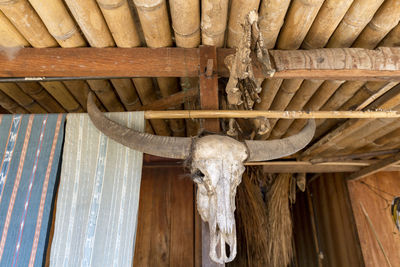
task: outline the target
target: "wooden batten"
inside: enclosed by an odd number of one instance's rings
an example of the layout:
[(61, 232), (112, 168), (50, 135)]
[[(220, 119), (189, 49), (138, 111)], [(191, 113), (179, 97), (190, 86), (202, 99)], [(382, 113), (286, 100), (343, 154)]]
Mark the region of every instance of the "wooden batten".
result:
[(218, 47), (223, 47), (225, 42), (225, 33), (227, 25), (228, 17), (228, 8), (229, 0), (202, 0), (201, 7), (201, 24), (202, 44), (206, 45), (210, 45)]
[(92, 47), (107, 47), (114, 46), (115, 44), (107, 25), (101, 12), (95, 1), (96, 0), (64, 0), (68, 6), (70, 11), (80, 27), (87, 40)]
[(0, 46), (3, 47), (22, 47), (29, 46), (28, 42), (14, 26), (3, 13), (4, 12), (0, 11)]
[(71, 94), (62, 82), (55, 81), (53, 82), (40, 82), (40, 83), (63, 107), (63, 108), (69, 112), (82, 112), (84, 111), (80, 105)]
[(285, 23), (282, 28), (278, 38), (277, 45), (277, 49), (298, 49), (303, 41), (315, 18), (324, 0), (294, 0), (291, 4), (285, 19)]
[(12, 83), (0, 83), (0, 90), (2, 91), (15, 101), (17, 103), (25, 109), (32, 113), (46, 113), (47, 111), (42, 107), (33, 99), (28, 95), (23, 92), (16, 84)]
[(344, 16), (354, 0), (326, 0), (321, 7), (319, 11), (317, 16), (314, 21), (303, 42), (302, 47), (305, 49), (311, 49), (320, 48), (324, 47)]
[(107, 111), (114, 112), (120, 112), (125, 111), (124, 107), (118, 99), (109, 81), (105, 80), (87, 80), (87, 82), (92, 90), (94, 91), (99, 99), (107, 110)]
[(17, 103), (6, 94), (2, 91), (0, 89), (0, 105), (5, 109), (12, 113), (13, 113), (19, 114), (30, 113), (22, 107), (17, 104), (19, 103)]
[(35, 82), (25, 82), (23, 83), (19, 83), (17, 84), (25, 93), (29, 95), (35, 100), (43, 107), (45, 108), (47, 112), (54, 113), (63, 113), (67, 111), (39, 84)]
[(172, 21), (172, 27), (174, 31), (176, 45), (179, 47), (189, 48), (196, 47), (200, 44), (200, 0), (174, 0), (169, 2), (170, 6), (171, 15)]
[(46, 1), (46, 5), (40, 0), (29, 0), (30, 3), (36, 11), (45, 25), (51, 34), (59, 44), (62, 47), (79, 47), (86, 46), (86, 42), (82, 36), (81, 36), (79, 28), (74, 21), (68, 12), (67, 8), (62, 0), (52, 0)]
[(285, 16), (291, 0), (262, 0), (260, 5), (259, 18), (259, 27), (261, 32), (264, 39), (264, 46), (268, 49), (273, 49), (275, 45), (277, 38), (284, 21)]
[(90, 90), (89, 86), (85, 81), (81, 80), (73, 80), (69, 81), (64, 81), (62, 82), (77, 101), (86, 112), (86, 109), (88, 94)]
[(119, 96), (126, 110), (131, 111), (138, 109), (141, 105), (140, 99), (139, 98), (136, 92), (136, 90), (131, 80), (129, 79), (110, 79), (111, 82)]
[(252, 11), (258, 12), (258, 8), (261, 0), (237, 0), (231, 2), (228, 26), (227, 47), (238, 47), (240, 41), (243, 37), (243, 28), (242, 26), (246, 19), (246, 16)]
[(400, 141), (400, 126), (399, 124), (399, 128), (396, 129), (375, 140), (374, 141), (373, 143), (380, 147), (388, 145), (397, 145)]
[(129, 5), (127, 0), (96, 0), (103, 14), (108, 26), (115, 41), (118, 47), (133, 47), (140, 46), (141, 42), (131, 13)]
[(351, 6), (341, 22), (336, 29), (334, 33), (328, 42), (327, 47), (350, 47), (364, 28), (371, 20), (378, 9), (380, 7), (384, 0), (355, 0)]
[[(147, 78), (134, 78), (133, 81), (140, 99), (143, 105), (151, 104), (153, 102), (157, 100), (157, 98), (154, 91), (153, 90), (153, 84), (151, 79)], [(154, 130), (157, 135), (169, 136), (170, 134), (169, 128), (164, 120), (150, 120), (150, 122)]]
[(59, 46), (55, 40), (49, 33), (47, 29), (40, 18), (32, 7), (27, 0), (12, 1), (4, 0), (0, 0), (0, 9), (8, 18), (18, 30), (33, 47), (41, 48), (46, 47), (54, 47)]

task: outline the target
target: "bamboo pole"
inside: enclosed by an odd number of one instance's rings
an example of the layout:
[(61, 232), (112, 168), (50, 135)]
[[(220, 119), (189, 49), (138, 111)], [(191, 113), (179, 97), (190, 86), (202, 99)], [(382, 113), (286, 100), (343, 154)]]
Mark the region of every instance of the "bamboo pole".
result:
[(12, 113), (13, 113), (19, 114), (30, 113), (22, 107), (20, 106), (12, 99), (7, 95), (0, 90), (0, 105), (5, 109)]
[(168, 111), (145, 111), (144, 114), (146, 119), (178, 119), (191, 118), (195, 119), (202, 118), (206, 119), (223, 118), (255, 118), (260, 117), (271, 118), (294, 119), (310, 119), (327, 118), (331, 119), (342, 118), (348, 118), (367, 119), (368, 123), (372, 119), (395, 119), (400, 118), (400, 112), (396, 110), (397, 111), (275, 111), (271, 110), (265, 111), (243, 110), (170, 110)]
[[(151, 104), (153, 102), (157, 100), (157, 98), (153, 91), (153, 84), (151, 79), (147, 78), (134, 78), (133, 81), (140, 99), (143, 105)], [(169, 136), (170, 134), (169, 128), (164, 120), (150, 120), (152, 126), (153, 126), (154, 130), (157, 135)]]
[(320, 48), (324, 47), (327, 43), (329, 39), (345, 15), (354, 0), (326, 0), (321, 7), (314, 21), (303, 42), (302, 47), (305, 49), (311, 49)]
[(139, 98), (136, 92), (136, 90), (131, 80), (127, 79), (111, 79), (111, 82), (120, 97), (121, 100), (126, 109), (126, 110), (130, 111), (135, 110), (141, 106), (141, 103)]
[(3, 13), (4, 12), (0, 11), (0, 46), (3, 47), (22, 47), (29, 46), (28, 42), (14, 26)]
[(43, 107), (45, 108), (47, 112), (54, 113), (61, 113), (65, 112), (65, 109), (50, 95), (48, 93), (44, 88), (37, 83), (33, 82), (28, 82), (24, 83), (19, 83), (17, 84), (25, 93), (29, 95), (35, 100)]
[(81, 112), (85, 111), (83, 109), (70, 93), (63, 83), (61, 82), (53, 81), (55, 82), (40, 82), (40, 83), (61, 105), (69, 112)]
[(400, 42), (400, 24), (397, 25), (397, 26), (392, 29), (380, 43), (379, 46), (382, 47), (399, 46)]
[(170, 0), (170, 7), (172, 23), (172, 27), (174, 31), (176, 45), (179, 47), (189, 48), (196, 47), (200, 44), (200, 4), (199, 0)]
[(298, 49), (303, 41), (315, 18), (320, 8), (324, 1), (322, 0), (294, 0), (291, 4), (285, 19), (285, 22), (281, 30), (277, 43), (277, 49)]
[(42, 21), (27, 0), (12, 1), (6, 0), (0, 0), (0, 9), (8, 18), (18, 30), (26, 39), (34, 47), (40, 48), (47, 47), (54, 47), (58, 46), (57, 42), (54, 39), (49, 33)]
[(121, 103), (118, 99), (109, 81), (107, 80), (87, 80), (87, 82), (92, 90), (95, 92), (99, 99), (108, 111), (119, 112), (123, 111), (125, 110)]
[(78, 27), (70, 15), (62, 0), (48, 0), (45, 4), (40, 0), (29, 0), (30, 3), (36, 11), (45, 25), (51, 34), (59, 44), (60, 46), (65, 47), (77, 47), (86, 46), (86, 42), (80, 33)]
[(258, 11), (259, 3), (260, 5), (260, 0), (236, 0), (231, 2), (229, 17), (228, 26), (227, 47), (238, 47), (240, 41), (243, 37), (243, 30), (242, 26), (246, 20), (246, 16), (252, 11)]
[(261, 32), (264, 39), (264, 44), (265, 48), (269, 49), (273, 49), (275, 45), (278, 35), (282, 26), (284, 22), (284, 19), (290, 3), (290, 0), (262, 0), (260, 5), (259, 18), (259, 27)]
[(225, 40), (225, 34), (228, 18), (228, 6), (229, 0), (201, 0), (201, 21), (202, 39), (202, 43), (206, 45), (210, 45), (218, 47), (223, 47)]
[[(148, 0), (134, 0), (142, 27), (146, 42), (149, 47), (164, 47), (172, 45), (172, 39), (166, 2), (165, 0), (152, 1)], [(175, 93), (179, 91), (177, 80), (176, 78), (157, 78), (157, 82), (162, 96), (165, 97)], [(184, 136), (185, 134), (184, 120), (171, 120), (170, 125), (174, 136)]]
[(33, 99), (28, 95), (23, 92), (16, 84), (12, 83), (0, 83), (0, 90), (4, 92), (6, 94), (21, 106), (25, 109), (32, 113), (46, 113), (46, 110), (42, 107)]
[(327, 47), (331, 48), (336, 47), (350, 47), (364, 28), (371, 20), (376, 12), (383, 2), (385, 0), (355, 0), (349, 9), (341, 22), (336, 29), (329, 41)]
[(81, 106), (82, 107), (85, 112), (87, 110), (86, 109), (88, 94), (90, 90), (89, 85), (83, 80), (72, 80), (70, 81), (64, 81), (62, 82), (69, 91)]

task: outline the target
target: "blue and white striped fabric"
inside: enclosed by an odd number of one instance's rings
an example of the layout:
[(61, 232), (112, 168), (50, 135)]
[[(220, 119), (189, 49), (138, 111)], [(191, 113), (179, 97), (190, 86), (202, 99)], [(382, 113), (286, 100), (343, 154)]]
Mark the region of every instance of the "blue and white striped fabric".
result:
[(51, 209), (58, 170), (62, 144), (64, 128), (65, 115), (60, 114), (44, 115), (0, 115), (0, 235), (0, 266), (42, 266), (44, 261), (45, 249), (48, 233)]
[[(87, 114), (67, 114), (67, 122), (60, 185), (57, 202), (55, 228), (51, 251), (50, 266), (132, 266), (138, 209), (142, 163), (142, 153), (132, 150), (109, 139), (98, 131), (91, 122)], [(144, 131), (144, 121), (143, 112), (131, 112), (129, 113), (111, 113), (106, 115), (122, 124), (139, 131)]]

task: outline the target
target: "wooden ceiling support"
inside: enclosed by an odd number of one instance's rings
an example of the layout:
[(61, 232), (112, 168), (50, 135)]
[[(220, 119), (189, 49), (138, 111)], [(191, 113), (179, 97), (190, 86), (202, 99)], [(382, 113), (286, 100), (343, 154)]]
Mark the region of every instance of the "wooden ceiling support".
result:
[[(101, 78), (124, 77), (197, 77), (203, 73), (200, 69), (200, 60), (202, 52), (208, 50), (204, 48), (149, 48), (137, 47), (130, 48), (21, 48), (15, 55), (14, 60), (8, 60), (6, 52), (0, 52), (0, 77), (80, 77)], [(273, 78), (289, 79), (352, 80), (400, 80), (400, 47), (382, 48), (374, 50), (355, 48), (331, 48), (308, 50), (269, 50), (271, 57), (277, 71)], [(229, 72), (224, 63), (225, 57), (234, 53), (235, 49), (220, 48), (214, 49), (218, 63), (214, 63), (213, 74), (222, 77), (229, 77)], [(254, 72), (256, 77), (267, 77), (263, 72), (260, 64), (254, 61)]]
[(393, 165), (400, 163), (400, 153), (395, 156), (391, 156), (380, 161), (376, 163), (364, 168), (353, 174), (346, 179), (350, 180), (358, 180), (367, 176), (371, 175), (375, 173), (383, 170)]

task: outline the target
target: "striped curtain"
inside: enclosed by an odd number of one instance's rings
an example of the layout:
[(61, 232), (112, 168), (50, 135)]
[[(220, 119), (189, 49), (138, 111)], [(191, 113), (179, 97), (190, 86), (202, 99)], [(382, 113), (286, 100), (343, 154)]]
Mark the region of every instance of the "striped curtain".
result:
[(53, 196), (59, 164), (63, 137), (65, 116), (61, 114), (45, 115), (0, 115), (0, 232), (1, 236), (0, 243), (0, 266), (42, 266), (44, 261), (45, 249), (48, 234)]
[[(137, 219), (142, 162), (142, 153), (127, 148), (109, 139), (98, 131), (92, 124), (87, 114), (68, 114), (59, 192), (57, 201), (55, 229), (51, 250), (50, 266), (132, 266)], [(144, 121), (143, 112), (131, 112), (129, 113), (111, 113), (106, 115), (122, 124), (139, 131), (144, 131)]]

